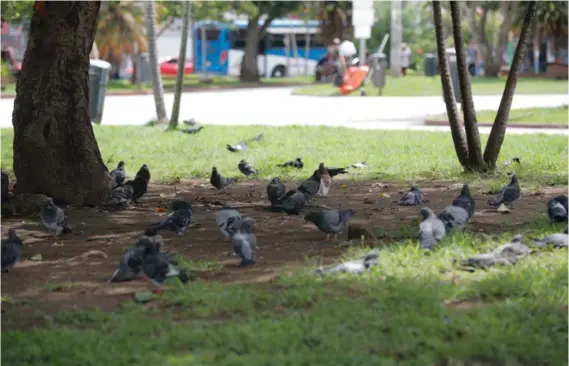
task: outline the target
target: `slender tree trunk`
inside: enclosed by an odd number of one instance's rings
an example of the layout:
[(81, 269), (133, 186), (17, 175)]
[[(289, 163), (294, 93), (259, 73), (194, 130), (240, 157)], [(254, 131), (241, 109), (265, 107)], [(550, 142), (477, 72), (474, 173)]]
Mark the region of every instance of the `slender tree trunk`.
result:
[(445, 50), (443, 25), (440, 1), (433, 1), (433, 7), (434, 23), (436, 35), (437, 49), (443, 94), (449, 120), (450, 128), (458, 159), (461, 165), (466, 168), (469, 166), (469, 154), (467, 142), (464, 130), (460, 123), (459, 114), (454, 95), (449, 66)]
[(393, 0), (391, 4), (391, 21), (390, 48), (390, 63), (391, 73), (393, 77), (398, 77), (402, 75), (401, 66), (402, 68), (401, 57), (402, 29), (402, 0)]
[(505, 86), (500, 105), (488, 139), (484, 154), (484, 159), (490, 168), (494, 168), (499, 155), (502, 144), (504, 140), (511, 107), (518, 79), (521, 66), (523, 62), (527, 42), (531, 35), (531, 28), (537, 4), (534, 0), (529, 5), (526, 12), (519, 39), (517, 44), (512, 63)]
[(257, 57), (258, 55), (261, 30), (258, 25), (259, 16), (255, 16), (250, 19), (246, 31), (246, 43), (244, 51), (243, 59), (241, 64), (240, 81), (251, 82), (258, 82), (260, 79), (258, 69)]
[(469, 169), (480, 170), (486, 170), (486, 165), (483, 158), (475, 110), (471, 88), (471, 84), (466, 61), (466, 52), (464, 47), (464, 43), (461, 26), (460, 5), (457, 1), (451, 1), (450, 6), (453, 30), (455, 48), (456, 52), (458, 74), (462, 100), (463, 118), (468, 148), (469, 164)]
[(184, 4), (183, 25), (181, 37), (181, 42), (178, 61), (178, 66), (174, 99), (171, 117), (169, 125), (169, 129), (173, 130), (177, 128), (183, 87), (186, 58), (187, 45), (190, 25), (190, 19), (191, 5), (190, 1), (186, 0)]
[(145, 9), (145, 13), (146, 33), (148, 41), (149, 64), (152, 81), (152, 89), (156, 107), (157, 119), (159, 123), (167, 123), (167, 114), (165, 106), (163, 85), (158, 63), (157, 47), (156, 42), (156, 26), (155, 21), (156, 17), (155, 10), (155, 5), (154, 1), (149, 1), (144, 3)]
[(37, 11), (32, 16), (27, 46), (22, 66), (22, 72), (17, 84), (17, 95), (14, 102), (13, 118), (14, 134), (14, 172), (17, 178), (17, 193), (31, 192), (44, 194), (62, 202), (69, 203), (91, 205), (100, 203), (110, 190), (111, 179), (101, 156), (89, 117), (89, 58), (96, 30), (97, 19), (101, 1), (89, 2), (45, 2), (46, 16)]

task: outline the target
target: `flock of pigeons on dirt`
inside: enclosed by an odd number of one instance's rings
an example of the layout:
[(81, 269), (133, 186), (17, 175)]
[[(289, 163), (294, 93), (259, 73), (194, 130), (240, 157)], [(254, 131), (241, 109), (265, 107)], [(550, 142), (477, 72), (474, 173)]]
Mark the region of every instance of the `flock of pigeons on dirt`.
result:
[[(132, 248), (125, 253), (108, 282), (128, 281), (136, 278), (150, 281), (159, 291), (166, 278), (176, 276), (184, 282), (188, 280), (188, 274), (178, 268), (178, 264), (174, 256), (162, 250), (164, 241), (158, 231), (167, 230), (183, 236), (192, 223), (193, 212), (191, 202), (175, 199), (167, 204), (167, 213), (161, 221), (148, 227)], [(332, 186), (332, 178), (340, 174), (346, 174), (349, 168), (366, 168), (365, 161), (345, 168), (328, 167), (322, 162), (311, 176), (299, 184), (297, 188), (288, 191), (277, 176), (267, 184), (267, 196), (272, 212), (283, 212), (290, 215), (299, 215), (312, 199), (328, 195)], [(475, 202), (466, 183), (457, 197), (438, 216), (428, 206), (421, 209), (422, 220), (419, 225), (419, 240), (421, 249), (431, 249), (445, 237), (465, 228), (475, 211)], [(234, 254), (241, 258), (240, 267), (254, 265), (257, 242), (255, 234), (256, 222), (252, 217), (243, 217), (238, 210), (225, 205), (215, 215), (217, 226), (226, 239), (231, 241)], [(124, 209), (141, 198), (147, 191), (151, 175), (147, 165), (142, 165), (132, 180), (126, 180), (125, 163), (120, 161), (117, 167), (109, 173), (116, 183), (103, 207), (109, 210)], [(473, 268), (487, 268), (496, 264), (516, 263), (517, 259), (530, 253), (530, 248), (521, 243), (522, 239), (519, 235), (513, 238), (511, 243), (505, 244), (493, 251), (461, 261), (461, 265)], [(304, 221), (313, 223), (318, 229), (326, 234), (326, 241), (343, 233), (355, 210), (338, 208), (310, 212), (305, 214)], [(71, 232), (65, 212), (48, 197), (40, 213), (41, 222), (55, 236)], [(316, 272), (322, 275), (339, 272), (361, 273), (378, 263), (378, 252), (374, 250), (362, 258), (326, 268), (319, 268)], [(14, 229), (9, 229), (8, 237), (2, 240), (2, 272), (6, 272), (18, 262), (22, 253), (22, 243)], [(511, 180), (488, 204), (494, 206), (512, 205), (521, 195), (517, 175), (512, 175)], [(568, 197), (563, 195), (554, 198), (547, 203), (549, 217), (551, 221), (560, 223), (568, 221)], [(538, 248), (548, 244), (558, 247), (568, 247), (567, 228), (563, 233), (553, 234), (535, 241)], [(414, 185), (397, 203), (407, 206), (421, 205), (426, 202), (421, 191)], [(211, 171), (210, 182), (216, 190), (222, 190), (235, 183), (235, 179), (222, 176), (214, 166)], [(237, 168), (246, 176), (257, 173), (256, 169), (242, 159)], [(2, 201), (10, 196), (8, 176), (2, 171)], [(302, 157), (278, 165), (279, 167), (303, 169)], [(246, 142), (228, 146), (228, 150), (235, 152), (246, 150)], [(261, 133), (252, 140), (259, 141), (263, 138)]]

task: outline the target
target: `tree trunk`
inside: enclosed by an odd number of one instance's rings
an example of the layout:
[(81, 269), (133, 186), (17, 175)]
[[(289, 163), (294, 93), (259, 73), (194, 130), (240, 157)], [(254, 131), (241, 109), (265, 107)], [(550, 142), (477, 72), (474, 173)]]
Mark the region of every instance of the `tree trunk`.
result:
[(501, 147), (505, 137), (506, 129), (512, 102), (526, 48), (526, 44), (531, 34), (531, 28), (537, 4), (534, 0), (529, 4), (525, 15), (518, 42), (514, 55), (512, 64), (507, 79), (499, 108), (488, 139), (484, 154), (484, 159), (491, 169), (495, 168), (496, 162), (498, 158)]
[(433, 10), (437, 47), (438, 60), (444, 99), (447, 111), (452, 137), (459, 162), (465, 168), (469, 166), (469, 154), (467, 142), (464, 130), (460, 123), (459, 114), (454, 95), (449, 66), (445, 50), (443, 25), (440, 1), (433, 1)]
[(174, 130), (177, 128), (181, 101), (181, 97), (183, 89), (184, 76), (185, 76), (184, 72), (186, 60), (187, 43), (189, 34), (191, 5), (190, 1), (186, 0), (184, 4), (183, 25), (181, 37), (181, 42), (178, 61), (178, 66), (174, 99), (171, 117), (169, 125), (169, 129)]
[(145, 13), (146, 33), (148, 42), (149, 64), (150, 72), (152, 80), (152, 87), (155, 103), (158, 123), (167, 123), (167, 114), (165, 106), (163, 85), (158, 63), (157, 47), (156, 42), (155, 6), (154, 1), (149, 1), (144, 3), (145, 9)]
[(391, 21), (390, 48), (390, 67), (392, 76), (397, 77), (402, 75), (401, 51), (402, 35), (402, 0), (393, 0), (391, 4)]
[(463, 118), (468, 148), (469, 164), (466, 168), (481, 171), (486, 170), (486, 165), (483, 158), (475, 110), (471, 88), (471, 82), (469, 77), (468, 68), (466, 61), (466, 52), (464, 46), (464, 40), (462, 34), (460, 8), (460, 4), (455, 1), (451, 1), (450, 6), (452, 21), (454, 41), (456, 53), (458, 74), (462, 100)]
[(246, 43), (243, 58), (241, 65), (240, 77), (240, 81), (249, 82), (258, 82), (260, 79), (258, 69), (257, 57), (258, 55), (261, 30), (258, 25), (259, 16), (255, 16), (249, 20), (246, 33)]
[(32, 17), (26, 51), (22, 65), (22, 72), (17, 84), (17, 95), (14, 102), (13, 118), (14, 134), (14, 172), (17, 178), (17, 193), (42, 193), (62, 202), (83, 205), (94, 205), (100, 203), (110, 190), (111, 179), (100, 153), (90, 120), (89, 111), (89, 57), (95, 36), (98, 13), (101, 1), (91, 2), (45, 2), (47, 16), (36, 10)]

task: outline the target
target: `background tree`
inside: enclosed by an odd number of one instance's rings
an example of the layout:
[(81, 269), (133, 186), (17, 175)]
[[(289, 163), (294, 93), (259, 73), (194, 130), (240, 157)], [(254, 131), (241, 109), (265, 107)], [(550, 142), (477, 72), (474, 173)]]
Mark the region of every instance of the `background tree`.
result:
[(159, 70), (157, 50), (156, 39), (156, 25), (155, 20), (156, 18), (154, 1), (144, 2), (145, 12), (146, 33), (148, 41), (149, 65), (152, 82), (152, 90), (156, 108), (157, 117), (158, 123), (167, 123), (167, 114), (164, 99), (164, 92), (161, 74)]
[(176, 80), (174, 100), (173, 104), (171, 117), (169, 125), (169, 129), (176, 129), (178, 125), (179, 114), (184, 80), (184, 71), (185, 67), (187, 46), (190, 24), (191, 5), (190, 1), (185, 1), (184, 4), (183, 21), (180, 50), (179, 54), (177, 76)]
[(332, 44), (334, 38), (344, 39), (347, 38), (352, 38), (353, 32), (351, 21), (352, 7), (352, 1), (322, 1), (317, 3), (317, 11), (316, 15), (320, 23), (320, 30), (323, 42), (328, 45)]
[(33, 8), (34, 0), (18, 0), (16, 1), (13, 0), (9, 1), (0, 1), (0, 12), (2, 16), (6, 21), (15, 23), (31, 19), (33, 12)]
[(89, 117), (89, 89), (88, 84), (89, 56), (95, 36), (97, 19), (101, 2), (49, 2), (45, 1), (45, 13), (34, 11), (31, 21), (27, 49), (23, 60), (21, 75), (17, 84), (13, 115), (14, 137), (14, 172), (18, 181), (17, 188), (18, 193), (29, 192), (42, 193), (64, 202), (89, 205), (98, 204), (109, 192), (111, 179), (101, 156)]

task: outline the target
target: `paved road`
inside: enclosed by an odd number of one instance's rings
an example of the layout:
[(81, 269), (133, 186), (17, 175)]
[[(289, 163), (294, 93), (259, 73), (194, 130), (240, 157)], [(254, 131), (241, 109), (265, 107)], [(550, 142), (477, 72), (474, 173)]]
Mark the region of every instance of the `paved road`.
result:
[[(421, 126), (424, 115), (444, 113), (445, 109), (442, 97), (329, 97), (294, 96), (290, 94), (294, 88), (276, 88), (197, 92), (183, 93), (180, 117), (185, 118), (193, 117), (203, 124), (234, 125), (290, 125), (294, 124), (342, 126), (365, 129), (401, 129), (445, 131), (448, 127)], [(108, 96), (105, 102), (103, 124), (110, 125), (141, 125), (156, 117), (152, 94), (138, 96)], [(568, 103), (569, 97), (563, 94), (559, 95), (518, 95), (514, 99), (512, 108), (557, 106)], [(0, 127), (10, 127), (13, 99), (1, 99)], [(475, 105), (477, 109), (498, 109), (500, 96), (476, 96)], [(174, 94), (168, 93), (165, 97), (167, 109), (171, 109)], [(567, 134), (567, 130), (538, 130), (545, 133)], [(512, 129), (508, 130), (513, 133), (532, 133), (529, 129)], [(489, 128), (481, 128), (481, 132), (485, 132)]]

